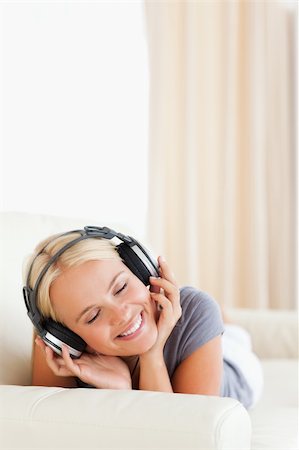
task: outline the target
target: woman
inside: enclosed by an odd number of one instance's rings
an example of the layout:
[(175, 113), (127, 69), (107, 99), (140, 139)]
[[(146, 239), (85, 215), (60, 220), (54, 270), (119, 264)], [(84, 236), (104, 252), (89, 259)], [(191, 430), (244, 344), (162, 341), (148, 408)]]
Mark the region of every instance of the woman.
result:
[[(138, 270), (132, 269), (126, 253), (119, 250), (126, 242), (125, 236), (121, 246), (114, 246), (113, 240), (87, 235), (82, 230), (48, 238), (38, 246), (27, 268), (25, 276), (28, 291), (36, 295), (37, 308), (43, 318), (50, 318), (81, 338), (86, 345), (85, 350), (79, 358), (71, 358), (67, 344), (62, 346), (61, 355), (57, 355), (40, 337), (36, 337), (33, 364), (33, 384), (66, 387), (82, 386), (110, 389), (132, 389), (228, 396), (236, 398), (247, 408), (253, 407), (261, 394), (262, 376), (259, 363), (255, 355), (251, 352), (249, 338), (245, 331), (236, 326), (224, 327), (218, 305), (209, 295), (191, 287), (179, 288), (173, 274), (166, 261), (160, 256), (158, 260), (158, 276), (150, 276), (144, 280)], [(116, 234), (122, 240), (123, 235)]]

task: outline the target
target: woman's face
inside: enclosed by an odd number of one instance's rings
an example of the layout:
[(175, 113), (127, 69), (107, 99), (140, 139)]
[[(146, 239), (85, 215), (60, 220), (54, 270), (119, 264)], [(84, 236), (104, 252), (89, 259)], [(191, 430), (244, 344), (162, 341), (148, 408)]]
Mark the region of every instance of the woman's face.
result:
[(156, 324), (157, 316), (156, 305), (151, 298), (149, 290), (119, 259), (113, 260), (88, 261), (76, 267), (69, 268), (62, 272), (53, 283), (50, 290), (51, 303), (60, 320), (70, 329), (82, 337), (91, 349), (105, 355), (122, 356), (140, 355), (150, 349), (154, 344), (157, 338), (157, 328)]

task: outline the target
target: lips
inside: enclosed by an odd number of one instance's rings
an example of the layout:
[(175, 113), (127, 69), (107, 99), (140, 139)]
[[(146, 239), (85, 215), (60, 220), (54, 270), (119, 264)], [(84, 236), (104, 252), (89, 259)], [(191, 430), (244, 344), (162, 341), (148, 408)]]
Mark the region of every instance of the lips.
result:
[(117, 336), (119, 338), (128, 338), (132, 337), (141, 329), (143, 322), (143, 316), (141, 312), (137, 317), (135, 321), (131, 324), (129, 328), (127, 329), (122, 333)]

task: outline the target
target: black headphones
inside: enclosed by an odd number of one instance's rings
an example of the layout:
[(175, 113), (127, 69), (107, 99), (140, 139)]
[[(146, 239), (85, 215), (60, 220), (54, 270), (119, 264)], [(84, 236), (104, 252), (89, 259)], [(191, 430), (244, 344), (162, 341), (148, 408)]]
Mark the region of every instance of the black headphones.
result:
[(45, 343), (53, 349), (57, 353), (61, 355), (62, 351), (62, 343), (68, 346), (70, 354), (73, 358), (79, 358), (86, 347), (86, 343), (82, 338), (60, 323), (48, 318), (43, 318), (37, 307), (37, 295), (39, 286), (45, 274), (51, 265), (68, 249), (80, 241), (91, 238), (102, 238), (110, 240), (115, 246), (118, 253), (124, 263), (146, 286), (149, 285), (149, 276), (159, 276), (157, 262), (150, 256), (148, 252), (138, 241), (131, 237), (124, 235), (106, 227), (87, 226), (80, 230), (73, 230), (55, 237), (54, 240), (61, 237), (74, 233), (80, 233), (80, 236), (71, 241), (64, 246), (50, 259), (41, 272), (38, 277), (33, 288), (30, 288), (29, 282), (32, 269), (35, 259), (44, 251), (45, 247), (36, 255), (29, 269), (26, 284), (23, 288), (23, 294), (28, 316), (32, 322), (38, 333)]

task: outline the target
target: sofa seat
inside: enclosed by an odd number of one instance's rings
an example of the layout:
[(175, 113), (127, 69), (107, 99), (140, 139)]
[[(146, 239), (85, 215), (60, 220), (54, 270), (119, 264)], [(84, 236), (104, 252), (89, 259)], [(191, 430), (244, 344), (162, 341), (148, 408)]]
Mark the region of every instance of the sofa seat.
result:
[(262, 364), (264, 373), (265, 383), (262, 396), (258, 404), (249, 412), (251, 417), (253, 433), (252, 434), (252, 448), (258, 450), (298, 450), (298, 363), (296, 359), (288, 359), (278, 358), (276, 359), (263, 359)]

